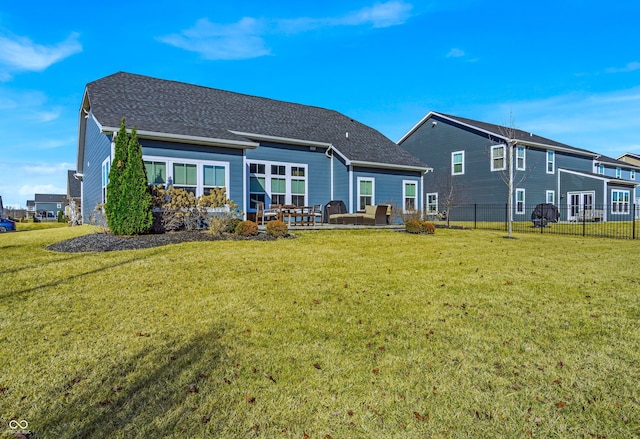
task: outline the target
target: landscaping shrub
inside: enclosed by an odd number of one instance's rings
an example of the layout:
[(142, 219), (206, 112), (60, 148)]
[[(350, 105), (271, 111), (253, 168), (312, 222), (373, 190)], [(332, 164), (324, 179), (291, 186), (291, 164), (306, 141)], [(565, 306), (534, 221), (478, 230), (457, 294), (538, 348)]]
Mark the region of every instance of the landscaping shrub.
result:
[(423, 232), (422, 222), (418, 220), (410, 220), (405, 223), (406, 232), (416, 234), (424, 233)]
[(278, 238), (284, 237), (288, 235), (288, 228), (287, 224), (283, 221), (279, 220), (273, 220), (266, 223), (266, 234), (271, 237)]
[(236, 229), (238, 226), (242, 221), (242, 219), (238, 217), (233, 217), (228, 220), (225, 231), (227, 233), (236, 233)]
[(426, 221), (422, 223), (424, 232), (428, 234), (434, 234), (435, 232), (435, 226), (432, 222), (428, 222)]
[(410, 220), (405, 223), (405, 228), (408, 233), (419, 234), (431, 234), (435, 233), (435, 225), (431, 222), (422, 221), (418, 220)]
[(252, 221), (246, 220), (238, 223), (238, 224), (235, 230), (236, 234), (247, 237), (250, 236), (254, 236), (258, 234), (258, 224)]

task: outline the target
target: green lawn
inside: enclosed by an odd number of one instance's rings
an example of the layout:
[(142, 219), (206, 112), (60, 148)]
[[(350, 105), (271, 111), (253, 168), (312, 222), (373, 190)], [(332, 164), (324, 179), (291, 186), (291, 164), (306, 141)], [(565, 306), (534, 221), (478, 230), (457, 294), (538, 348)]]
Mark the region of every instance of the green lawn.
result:
[(153, 249), (105, 253), (67, 254), (48, 252), (43, 246), (90, 231), (89, 227), (67, 228), (0, 234), (0, 280), (0, 435), (13, 438), (9, 420), (26, 420), (37, 438), (151, 438), (162, 437), (263, 438), (586, 437), (627, 438), (640, 436), (640, 309), (639, 242), (531, 234), (504, 239), (504, 232), (438, 229), (435, 235), (412, 235), (390, 231), (309, 231), (297, 233), (297, 239), (266, 242), (242, 241), (188, 243)]

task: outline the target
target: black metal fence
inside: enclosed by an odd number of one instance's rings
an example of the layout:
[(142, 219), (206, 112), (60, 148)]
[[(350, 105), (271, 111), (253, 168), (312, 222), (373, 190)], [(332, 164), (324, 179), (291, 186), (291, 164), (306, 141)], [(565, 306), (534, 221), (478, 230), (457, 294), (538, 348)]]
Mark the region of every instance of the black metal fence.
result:
[[(526, 233), (555, 234), (600, 237), (623, 239), (640, 239), (640, 206), (628, 203), (624, 204), (592, 206), (555, 206), (557, 218), (547, 212), (542, 211), (552, 218), (541, 217), (539, 205), (514, 205), (511, 226), (513, 232)], [(448, 210), (437, 212), (427, 212), (424, 216), (427, 221), (432, 221), (437, 225), (457, 226), (466, 228), (509, 231), (509, 205), (483, 204), (452, 205)]]

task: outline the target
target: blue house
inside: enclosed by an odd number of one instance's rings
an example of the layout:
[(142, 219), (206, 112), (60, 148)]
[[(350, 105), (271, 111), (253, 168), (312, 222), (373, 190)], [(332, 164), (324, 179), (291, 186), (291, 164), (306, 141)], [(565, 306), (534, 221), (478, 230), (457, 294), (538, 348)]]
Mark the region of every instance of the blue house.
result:
[(636, 197), (636, 173), (640, 168), (587, 150), (574, 147), (524, 131), (431, 111), (397, 142), (408, 152), (426, 162), (433, 168), (433, 172), (424, 175), (425, 201), (426, 211), (436, 212), (443, 209), (443, 204), (476, 204), (506, 206), (509, 197), (508, 182), (513, 186), (513, 217), (515, 221), (528, 221), (535, 206), (541, 203), (551, 203), (559, 207), (562, 220), (573, 221), (587, 218), (595, 220), (629, 220), (633, 211), (633, 201)]
[(350, 213), (363, 209), (365, 205), (392, 204), (403, 209), (422, 208), (422, 175), (429, 169), (424, 163), (375, 130), (336, 111), (133, 74), (120, 72), (87, 84), (80, 109), (77, 173), (82, 179), (82, 217), (86, 220), (92, 217), (95, 207), (105, 202), (109, 171), (114, 153), (115, 137), (124, 116), (128, 128), (136, 127), (150, 184), (173, 184), (199, 195), (206, 194), (212, 187), (224, 187), (228, 195), (246, 214), (255, 212), (256, 203), (306, 205), (325, 204), (332, 200), (343, 200)]

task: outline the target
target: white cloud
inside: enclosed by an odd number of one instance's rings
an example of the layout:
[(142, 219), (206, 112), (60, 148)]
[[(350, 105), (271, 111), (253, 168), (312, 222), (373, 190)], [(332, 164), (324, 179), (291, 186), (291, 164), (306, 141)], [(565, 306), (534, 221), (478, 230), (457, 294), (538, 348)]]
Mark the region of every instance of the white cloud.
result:
[(31, 185), (27, 184), (20, 187), (18, 191), (19, 195), (32, 199), (36, 193), (41, 194), (65, 194), (68, 192), (66, 187), (63, 188), (52, 184), (43, 184)]
[(27, 175), (53, 175), (58, 174), (61, 172), (65, 172), (70, 169), (74, 169), (75, 165), (70, 163), (64, 162), (58, 163), (42, 163), (30, 165), (26, 165), (22, 166), (22, 171)]
[(325, 17), (317, 18), (305, 17), (290, 19), (267, 20), (245, 17), (236, 23), (228, 24), (212, 23), (207, 18), (199, 19), (192, 28), (184, 30), (179, 33), (159, 37), (158, 40), (167, 44), (190, 51), (198, 53), (205, 59), (212, 60), (230, 60), (247, 59), (270, 55), (271, 51), (266, 45), (265, 36), (269, 34), (284, 34), (299, 33), (327, 27), (369, 25), (374, 28), (383, 28), (401, 24), (410, 18), (410, 12), (414, 6), (401, 0), (391, 0), (335, 17)]
[(82, 46), (78, 40), (79, 34), (73, 33), (65, 40), (55, 45), (47, 46), (35, 43), (28, 38), (22, 37), (16, 37), (0, 36), (0, 65), (4, 66), (4, 70), (0, 70), (0, 81), (7, 81), (11, 76), (11, 72), (24, 71), (43, 71), (53, 64), (62, 60), (74, 54), (82, 51)]
[(492, 123), (503, 124), (508, 120), (509, 114), (513, 114), (516, 128), (531, 132), (572, 146), (616, 157), (628, 151), (638, 151), (640, 139), (640, 86), (630, 89), (599, 93), (591, 93), (577, 92), (536, 100), (504, 103), (478, 109), (479, 116), (470, 117)]
[(640, 62), (630, 62), (625, 66), (621, 68), (609, 68), (605, 71), (608, 73), (623, 73), (630, 72), (638, 70), (640, 70)]
[(465, 56), (465, 52), (462, 50), (458, 48), (453, 48), (447, 53), (446, 58), (456, 58), (463, 57)]
[(205, 59), (214, 60), (231, 60), (255, 58), (267, 55), (271, 52), (266, 48), (261, 34), (263, 30), (260, 22), (254, 18), (246, 17), (236, 23), (230, 24), (221, 24), (211, 23), (207, 18), (198, 20), (193, 28), (183, 31), (179, 34), (172, 34), (158, 38), (162, 42), (190, 51), (198, 53)]

